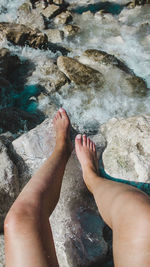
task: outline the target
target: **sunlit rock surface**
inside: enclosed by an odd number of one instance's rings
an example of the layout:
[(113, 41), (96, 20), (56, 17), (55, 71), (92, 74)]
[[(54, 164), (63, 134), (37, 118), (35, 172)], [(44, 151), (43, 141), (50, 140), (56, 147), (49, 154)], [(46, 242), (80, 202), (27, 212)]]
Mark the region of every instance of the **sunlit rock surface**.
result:
[(87, 66), (80, 63), (76, 60), (68, 57), (64, 57), (62, 56), (58, 58), (57, 63), (58, 66), (61, 71), (64, 72), (67, 77), (76, 84), (81, 86), (86, 85), (95, 84), (95, 86), (100, 88), (103, 84), (104, 81), (101, 73)]
[(149, 135), (150, 129), (150, 116), (148, 115), (132, 117), (126, 119), (120, 118), (118, 119), (114, 118), (109, 121), (101, 127), (101, 133), (106, 137), (107, 146), (103, 154), (103, 162), (106, 173), (115, 178), (119, 178), (131, 181), (149, 183), (150, 181), (150, 133)]
[[(104, 224), (99, 215), (92, 196), (88, 192), (83, 182), (82, 174), (80, 165), (76, 157), (75, 152), (73, 152), (66, 169), (63, 182), (59, 204), (58, 205), (52, 216), (51, 221), (56, 248), (59, 261), (61, 267), (89, 266), (93, 266), (94, 263), (100, 264), (106, 261), (109, 247), (103, 236)], [(42, 124), (14, 141), (13, 142), (13, 146), (17, 154), (19, 164), (18, 168), (20, 171), (20, 182), (23, 186), (27, 181), (33, 172), (35, 172), (39, 167), (52, 152), (54, 148), (55, 139), (51, 120), (46, 119)], [(105, 144), (103, 137), (99, 134), (97, 137), (98, 145), (102, 148)], [(25, 168), (24, 168), (20, 159), (24, 159)]]
[(8, 154), (6, 146), (5, 146), (1, 140), (0, 141), (0, 204), (1, 202), (0, 211), (0, 231), (3, 231), (3, 223), (6, 215), (10, 207), (13, 203), (17, 196), (19, 192), (19, 184), (17, 168), (16, 167), (10, 158), (9, 154)]
[[(105, 80), (109, 87), (109, 79), (112, 79), (112, 77), (118, 79), (118, 76), (120, 76), (120, 86), (124, 93), (130, 96), (131, 95), (137, 94), (141, 95), (145, 95), (147, 91), (147, 87), (146, 84), (143, 79), (134, 75), (133, 71), (126, 66), (123, 62), (119, 60), (114, 56), (107, 53), (103, 51), (97, 50), (86, 50), (81, 56), (79, 59), (80, 63), (87, 64), (93, 68), (101, 72), (105, 78)], [(115, 92), (115, 84), (113, 89), (112, 85), (109, 89)], [(112, 81), (116, 84), (116, 80)]]
[(62, 86), (66, 84), (68, 79), (67, 78), (65, 74), (59, 70), (57, 65), (56, 65), (52, 59), (49, 59), (45, 58), (45, 60), (40, 63), (39, 61), (39, 65), (36, 68), (32, 75), (33, 80), (35, 76), (35, 79), (39, 74), (40, 71), (40, 76), (38, 80), (38, 84), (44, 87), (46, 92), (49, 93), (53, 92), (51, 91), (56, 91), (60, 89)]
[(47, 36), (39, 31), (40, 30), (34, 30), (22, 24), (23, 25), (12, 23), (6, 23), (2, 22), (4, 23), (0, 23), (0, 39), (7, 38), (7, 40), (16, 45), (25, 46), (23, 45), (28, 45), (34, 48), (42, 48), (46, 47), (48, 40)]
[(17, 23), (21, 24), (25, 24), (25, 25), (30, 27), (34, 29), (36, 29), (43, 30), (45, 27), (44, 20), (41, 13), (41, 9), (40, 8), (34, 9), (31, 8), (31, 3), (30, 5), (29, 1), (24, 3), (18, 8), (17, 17)]

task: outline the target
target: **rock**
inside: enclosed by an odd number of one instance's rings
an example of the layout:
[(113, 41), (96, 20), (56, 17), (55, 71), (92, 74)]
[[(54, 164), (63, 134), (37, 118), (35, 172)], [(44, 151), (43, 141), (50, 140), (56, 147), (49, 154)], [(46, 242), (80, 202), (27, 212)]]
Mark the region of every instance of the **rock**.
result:
[(53, 0), (53, 3), (57, 5), (61, 5), (64, 4), (64, 0)]
[(18, 108), (11, 107), (7, 107), (0, 110), (0, 128), (2, 132), (10, 131), (12, 133), (16, 133), (19, 131), (29, 130), (30, 129), (34, 127), (42, 121), (42, 117), (39, 116), (39, 114), (32, 114), (26, 111), (22, 110)]
[(71, 12), (67, 11), (66, 12), (62, 12), (62, 13), (55, 17), (54, 22), (54, 23), (60, 25), (58, 24), (62, 24), (63, 25), (68, 23), (72, 21), (73, 18)]
[(63, 28), (63, 32), (64, 31), (66, 37), (70, 36), (74, 36), (76, 34), (80, 31), (80, 28), (78, 26), (69, 24), (67, 26), (66, 24)]
[[(100, 265), (107, 259), (108, 245), (103, 236), (104, 223), (99, 216), (93, 199), (87, 191), (83, 182), (80, 165), (76, 157), (75, 152), (73, 152), (66, 169), (65, 173), (59, 202), (51, 218), (51, 223), (60, 267), (93, 266), (96, 262)], [(19, 158), (23, 159), (28, 170), (28, 176), (26, 171), (20, 174), (22, 185), (26, 182), (31, 174), (36, 171), (39, 167), (52, 152), (54, 148), (55, 139), (51, 119), (46, 119), (43, 123), (24, 135), (13, 141), (13, 146)], [(99, 143), (101, 143), (101, 138), (99, 134)], [(22, 167), (20, 171), (24, 171)], [(91, 221), (94, 223), (91, 225)]]
[(68, 81), (67, 77), (64, 74), (64, 73), (59, 70), (57, 66), (52, 60), (48, 59), (45, 60), (47, 61), (41, 62), (41, 63), (36, 69), (33, 73), (32, 75), (33, 79), (35, 75), (35, 78), (39, 72), (39, 70), (41, 74), (39, 80), (38, 79), (38, 84), (45, 88), (45, 89), (48, 94), (54, 91), (55, 91), (59, 90), (62, 86), (66, 84)]
[(32, 9), (30, 3), (24, 3), (18, 8), (18, 12), (17, 23), (20, 24), (25, 24), (27, 26), (32, 28), (33, 29), (38, 29), (42, 31), (45, 27), (44, 20), (41, 14), (41, 10), (40, 8)]
[(119, 178), (125, 180), (133, 181), (138, 182), (142, 182), (146, 183), (150, 182), (150, 137), (149, 133), (150, 129), (150, 115), (139, 116), (131, 117), (126, 119), (122, 118), (118, 119), (114, 118), (110, 120), (105, 124), (101, 127), (101, 131), (105, 138), (106, 138), (107, 146), (103, 154), (103, 162), (105, 170), (109, 175), (115, 178)]
[(57, 61), (57, 64), (60, 70), (72, 81), (76, 84), (81, 86), (84, 85), (89, 85), (94, 83), (96, 87), (98, 87), (102, 86), (104, 81), (103, 79), (103, 75), (99, 72), (87, 66), (82, 64), (76, 60), (71, 58), (67, 57), (60, 56)]
[(0, 187), (0, 201), (1, 205), (0, 212), (0, 231), (3, 231), (3, 225), (5, 217), (10, 207), (13, 203), (19, 193), (19, 184), (17, 168), (16, 167), (10, 158), (6, 147), (0, 139), (0, 141)]
[(130, 96), (132, 96), (137, 95), (142, 96), (146, 95), (147, 91), (147, 86), (144, 80), (141, 78), (135, 75), (132, 70), (127, 67), (122, 61), (118, 59), (114, 56), (103, 51), (91, 49), (92, 50), (87, 50), (83, 53), (79, 59), (80, 62), (89, 66), (96, 70), (101, 72), (105, 78), (105, 82), (110, 90), (114, 93), (116, 93), (116, 89), (118, 86), (118, 76), (119, 78), (119, 86), (124, 94)]
[(48, 19), (51, 19), (55, 17), (61, 13), (62, 11), (62, 7), (52, 4), (50, 5), (45, 9), (42, 11), (43, 16)]
[[(10, 49), (5, 48), (1, 48), (3, 49), (0, 49), (0, 76), (3, 76), (4, 77), (8, 80), (9, 80), (10, 73), (11, 75), (12, 73), (13, 72), (18, 68), (21, 63), (17, 55), (13, 55), (9, 50)], [(4, 82), (4, 81), (5, 80), (1, 77), (1, 84), (3, 83), (6, 83), (4, 84), (8, 83), (6, 81)], [(3, 79), (3, 81), (2, 83), (2, 79)]]
[(16, 45), (24, 46), (25, 45), (29, 45), (30, 47), (37, 48), (41, 48), (39, 49), (45, 48), (47, 47), (48, 39), (46, 35), (41, 32), (37, 30), (34, 30), (24, 25), (22, 25), (14, 23), (3, 22), (1, 23), (0, 24), (0, 39), (7, 38), (7, 40)]
[(4, 240), (4, 236), (2, 233), (0, 236), (0, 249), (1, 247), (0, 254), (0, 265), (1, 267), (5, 267), (5, 253), (4, 249), (5, 251)]
[(64, 32), (60, 30), (56, 29), (49, 29), (45, 31), (45, 32), (48, 37), (48, 41), (54, 43), (61, 43), (63, 41), (64, 37)]

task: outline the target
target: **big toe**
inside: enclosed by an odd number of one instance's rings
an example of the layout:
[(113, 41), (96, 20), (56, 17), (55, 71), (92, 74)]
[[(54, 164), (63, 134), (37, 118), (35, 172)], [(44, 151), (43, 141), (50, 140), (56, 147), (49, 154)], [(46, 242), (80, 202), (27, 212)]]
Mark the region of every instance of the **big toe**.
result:
[(75, 139), (75, 145), (76, 149), (80, 148), (82, 145), (82, 135), (80, 134), (78, 134)]
[(59, 111), (61, 115), (62, 118), (69, 120), (69, 118), (65, 109), (61, 108), (60, 107)]

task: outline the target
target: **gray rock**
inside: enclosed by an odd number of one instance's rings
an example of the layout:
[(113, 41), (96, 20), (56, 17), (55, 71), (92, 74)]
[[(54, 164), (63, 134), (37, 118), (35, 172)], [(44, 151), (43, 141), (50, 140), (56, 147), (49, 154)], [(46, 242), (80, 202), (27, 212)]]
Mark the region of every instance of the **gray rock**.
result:
[(150, 182), (150, 134), (149, 136), (150, 128), (150, 116), (147, 115), (132, 117), (125, 119), (118, 119), (114, 118), (109, 121), (101, 127), (101, 131), (105, 138), (106, 138), (107, 146), (103, 154), (103, 161), (105, 170), (109, 175), (113, 177), (131, 181), (140, 182), (146, 182), (144, 183)]
[(42, 31), (45, 27), (44, 20), (41, 14), (41, 8), (32, 9), (30, 3), (26, 2), (28, 3), (24, 2), (18, 9), (18, 13), (17, 22), (19, 24), (24, 24), (29, 27), (33, 29), (38, 29)]
[(25, 45), (29, 45), (29, 46), (34, 48), (38, 48), (43, 49), (41, 48), (46, 48), (47, 46), (48, 39), (47, 36), (38, 30), (34, 30), (27, 26), (14, 23), (13, 23), (4, 22), (0, 23), (0, 39), (7, 38), (7, 40), (16, 45), (24, 46)]
[[(99, 216), (93, 199), (87, 190), (83, 182), (80, 165), (76, 157), (75, 152), (73, 152), (66, 169), (63, 182), (59, 204), (57, 206), (51, 217), (51, 222), (59, 263), (61, 267), (75, 267), (83, 265), (84, 266), (92, 265), (96, 262), (100, 264), (105, 260), (108, 250), (108, 245), (103, 236), (104, 224)], [(28, 169), (28, 173), (21, 168), (22, 175), (20, 172), (21, 185), (24, 185), (27, 181), (33, 172), (35, 172), (52, 152), (54, 148), (55, 139), (51, 120), (46, 119), (43, 123), (24, 135), (13, 141), (13, 146), (19, 158), (23, 159), (26, 166), (25, 170)], [(99, 134), (99, 142), (101, 146), (104, 142), (103, 138)], [(91, 220), (94, 223), (91, 225)]]
[(19, 184), (17, 168), (16, 167), (10, 158), (6, 147), (0, 139), (0, 141), (0, 187), (0, 201), (1, 205), (0, 210), (0, 231), (3, 231), (3, 225), (5, 217), (10, 207), (13, 203), (19, 193)]
[(55, 17), (61, 13), (62, 12), (62, 8), (61, 7), (57, 5), (52, 4), (50, 5), (42, 11), (43, 16), (48, 19), (51, 19)]
[(54, 43), (61, 43), (63, 41), (64, 37), (64, 32), (60, 30), (56, 29), (49, 29), (45, 31), (45, 32), (48, 37), (48, 41)]
[(35, 71), (34, 71), (32, 75), (36, 77), (37, 74), (40, 70), (41, 76), (40, 74), (40, 79), (38, 80), (38, 84), (44, 87), (46, 91), (48, 94), (54, 91), (55, 91), (59, 90), (62, 86), (66, 84), (68, 80), (64, 73), (59, 70), (57, 66), (52, 60), (48, 59), (46, 59), (46, 61), (37, 67)]
[[(122, 61), (118, 59), (113, 55), (107, 53), (103, 51), (92, 49), (94, 50), (87, 50), (83, 53), (79, 59), (80, 63), (86, 64), (95, 69), (101, 72), (105, 78), (105, 84), (106, 82), (108, 88), (110, 87), (110, 90), (115, 92), (115, 87), (117, 87), (118, 83), (118, 76), (119, 78), (119, 85), (124, 94), (131, 96), (138, 95), (142, 96), (146, 95), (147, 91), (147, 87), (145, 81), (141, 78), (135, 75), (132, 70), (127, 67)], [(114, 83), (114, 88), (112, 85), (112, 78)], [(111, 88), (110, 85), (111, 83)]]
[(80, 28), (78, 26), (69, 24), (67, 26), (66, 24), (63, 28), (64, 33), (66, 37), (73, 36), (77, 34), (80, 30)]
[(67, 11), (66, 12), (62, 12), (62, 13), (55, 17), (54, 22), (54, 23), (60, 25), (58, 24), (62, 24), (63, 25), (68, 23), (72, 21), (73, 18), (71, 12)]
[(93, 84), (96, 86), (94, 87), (100, 87), (102, 86), (104, 81), (103, 79), (103, 75), (98, 71), (91, 68), (87, 66), (82, 64), (75, 59), (74, 59), (67, 57), (60, 56), (57, 61), (57, 64), (60, 70), (72, 81), (76, 84), (82, 86)]

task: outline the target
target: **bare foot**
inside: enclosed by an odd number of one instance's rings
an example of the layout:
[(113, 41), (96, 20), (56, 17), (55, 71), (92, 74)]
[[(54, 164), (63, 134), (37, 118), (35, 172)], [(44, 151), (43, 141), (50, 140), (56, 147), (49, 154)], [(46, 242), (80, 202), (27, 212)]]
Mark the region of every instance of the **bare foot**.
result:
[(72, 145), (70, 137), (70, 121), (68, 116), (65, 110), (66, 109), (60, 108), (56, 114), (53, 120), (53, 123), (56, 134), (56, 147), (63, 148), (67, 148), (67, 151), (71, 153), (72, 151)]
[(76, 153), (82, 168), (83, 173), (83, 177), (86, 184), (89, 190), (92, 192), (93, 184), (96, 177), (97, 180), (98, 174), (98, 161), (97, 156), (95, 143), (94, 143), (88, 138), (84, 135), (79, 134), (78, 136), (77, 134), (75, 141), (75, 145)]

